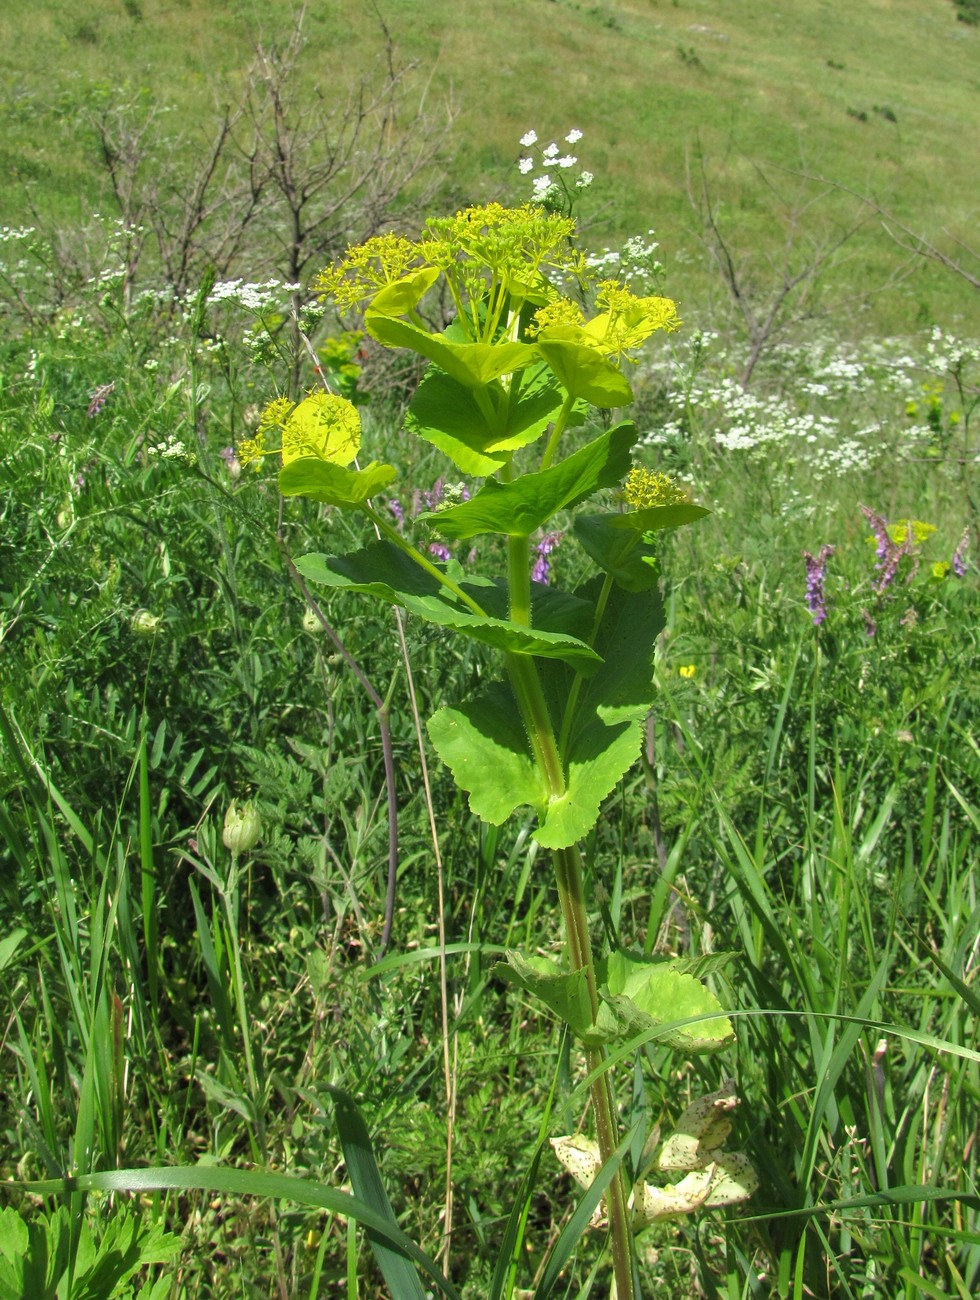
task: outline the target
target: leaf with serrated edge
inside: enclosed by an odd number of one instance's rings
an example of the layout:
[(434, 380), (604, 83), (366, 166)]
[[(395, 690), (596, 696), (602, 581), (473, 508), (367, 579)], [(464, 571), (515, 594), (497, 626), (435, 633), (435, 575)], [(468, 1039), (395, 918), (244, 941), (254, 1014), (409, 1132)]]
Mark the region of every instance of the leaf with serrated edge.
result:
[(544, 471), (526, 474), (508, 484), (491, 480), (471, 499), (458, 505), (422, 516), (437, 532), (452, 540), (465, 540), (484, 533), (501, 533), (513, 536), (528, 536), (546, 523), (558, 510), (572, 508), (598, 490), (617, 485), (629, 470), (631, 448), (639, 435), (634, 425), (626, 423), (608, 431), (558, 464)]
[(587, 981), (583, 971), (568, 972), (547, 958), (539, 956), (527, 957), (510, 950), (506, 955), (506, 961), (496, 964), (493, 971), (506, 981), (520, 987), (541, 1001), (575, 1032), (581, 1036), (592, 1022), (591, 998)]
[(697, 1016), (706, 1017), (689, 1025), (673, 1027), (666, 1032), (662, 1041), (684, 1051), (713, 1051), (725, 1046), (734, 1036), (732, 1025), (714, 994), (693, 977), (673, 969), (671, 963), (642, 961), (627, 954), (615, 952), (603, 963), (600, 977), (603, 981), (600, 991), (601, 1002), (598, 1028), (612, 1039), (632, 1036), (650, 1028)]
[[(323, 585), (360, 592), (397, 605), (438, 625), (451, 627), (483, 643), (512, 653), (567, 660), (588, 674), (601, 663), (599, 655), (575, 636), (514, 623), (505, 617), (481, 617), (455, 602), (444, 586), (410, 559), (400, 548), (389, 542), (377, 542), (345, 556), (305, 555), (296, 561), (297, 570), (306, 578)], [(457, 566), (449, 565), (463, 589), (480, 603), (491, 602), (495, 608), (500, 606), (500, 590), (486, 579), (467, 578)]]
[(493, 825), (501, 825), (519, 807), (529, 803), (538, 808), (547, 800), (547, 792), (541, 775), (529, 752), (523, 727), (515, 717), (511, 701), (500, 697), (505, 688), (499, 687), (457, 707), (443, 707), (427, 723), (428, 733), (439, 757), (450, 769), (458, 787), (468, 793), (470, 808), (474, 815)]
[[(656, 592), (633, 594), (615, 588), (609, 598), (595, 649), (603, 656), (603, 664), (582, 688), (566, 749), (566, 793), (548, 805), (535, 837), (544, 848), (560, 848), (575, 843), (589, 832), (598, 819), (601, 803), (639, 756), (642, 742), (642, 723), (652, 700), (652, 663), (656, 637), (663, 625), (662, 605)], [(556, 712), (560, 713), (570, 693), (573, 678), (566, 670), (542, 664), (542, 676)], [(575, 594), (594, 601), (598, 595), (602, 579), (597, 579)]]

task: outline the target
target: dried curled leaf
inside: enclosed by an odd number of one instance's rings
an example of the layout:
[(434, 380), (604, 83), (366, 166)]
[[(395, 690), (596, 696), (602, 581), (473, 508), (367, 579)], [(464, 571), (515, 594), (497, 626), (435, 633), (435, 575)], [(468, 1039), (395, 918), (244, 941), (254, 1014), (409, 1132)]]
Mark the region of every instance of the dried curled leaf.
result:
[(718, 1091), (695, 1100), (680, 1116), (673, 1131), (663, 1145), (657, 1163), (660, 1170), (703, 1170), (715, 1157), (715, 1152), (722, 1147), (731, 1131), (732, 1124), (728, 1116), (739, 1104), (733, 1079), (726, 1079)]
[(659, 1221), (705, 1208), (713, 1208), (745, 1202), (759, 1186), (758, 1177), (751, 1163), (743, 1153), (717, 1151), (715, 1159), (704, 1168), (690, 1172), (679, 1183), (660, 1188), (647, 1182), (633, 1190), (633, 1225), (639, 1229)]
[[(681, 1115), (674, 1130), (664, 1143), (655, 1164), (660, 1171), (688, 1171), (678, 1183), (661, 1186), (639, 1179), (633, 1189), (630, 1202), (634, 1226), (638, 1231), (654, 1223), (705, 1208), (717, 1208), (747, 1201), (760, 1185), (757, 1173), (745, 1153), (724, 1151), (722, 1147), (732, 1128), (730, 1114), (738, 1104), (734, 1080), (726, 1079), (717, 1091), (695, 1100)], [(579, 1186), (586, 1190), (592, 1185), (602, 1163), (597, 1142), (575, 1134), (550, 1140), (558, 1160)], [(606, 1221), (601, 1209), (597, 1209), (590, 1226), (602, 1226)]]

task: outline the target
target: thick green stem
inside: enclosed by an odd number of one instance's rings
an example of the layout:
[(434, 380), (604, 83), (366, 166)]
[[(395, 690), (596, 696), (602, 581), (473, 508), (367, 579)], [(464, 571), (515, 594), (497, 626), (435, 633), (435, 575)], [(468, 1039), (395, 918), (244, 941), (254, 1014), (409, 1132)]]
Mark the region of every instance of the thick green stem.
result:
[[(544, 776), (549, 798), (559, 798), (566, 793), (565, 771), (555, 731), (533, 657), (508, 654), (507, 661), (510, 678), (538, 768)], [(576, 846), (553, 850), (557, 885), (564, 922), (569, 969), (585, 973), (594, 1022), (598, 1016), (599, 1000), (585, 898), (581, 854)], [(608, 1188), (607, 1203), (617, 1300), (634, 1300), (633, 1275), (633, 1244), (626, 1179), (621, 1167)], [(508, 574), (511, 621), (531, 625), (529, 538), (512, 536), (508, 540)], [(615, 1152), (618, 1142), (615, 1104), (608, 1072), (603, 1070), (590, 1090), (600, 1155), (604, 1162)], [(600, 1047), (587, 1051), (587, 1063), (590, 1074), (600, 1068), (606, 1056)], [(568, 732), (571, 717), (567, 710), (563, 734)], [(602, 608), (608, 596), (608, 590), (603, 592)]]
[[(556, 873), (566, 932), (566, 943), (571, 967), (585, 973), (594, 1020), (598, 1014), (598, 993), (585, 902), (581, 856), (576, 846), (553, 851)], [(611, 1248), (618, 1300), (634, 1300), (633, 1273), (634, 1247), (628, 1200), (630, 1192), (621, 1166), (609, 1187), (606, 1198), (611, 1237)], [(618, 1140), (615, 1103), (608, 1071), (603, 1071), (590, 1090), (600, 1158), (604, 1162), (616, 1151)], [(587, 1064), (590, 1074), (600, 1070), (606, 1057), (603, 1048), (592, 1048), (587, 1050)]]

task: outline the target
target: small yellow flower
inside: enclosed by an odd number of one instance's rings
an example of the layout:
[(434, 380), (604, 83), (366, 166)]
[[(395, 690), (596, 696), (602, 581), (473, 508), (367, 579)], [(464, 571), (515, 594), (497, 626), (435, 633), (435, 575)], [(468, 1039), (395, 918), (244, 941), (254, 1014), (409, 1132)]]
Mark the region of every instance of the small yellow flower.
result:
[(678, 670), (680, 677), (687, 679), (693, 679), (696, 673), (696, 664), (689, 664), (687, 665), (681, 665)]
[(370, 239), (361, 245), (349, 247), (345, 259), (320, 273), (313, 282), (313, 289), (319, 298), (331, 297), (342, 312), (352, 310), (372, 298), (383, 288), (404, 277), (411, 267), (418, 265), (420, 247), (412, 241), (390, 232)]
[(905, 543), (910, 531), (915, 544), (920, 545), (930, 536), (936, 532), (936, 526), (920, 520), (905, 519), (888, 526), (888, 535), (895, 544), (900, 546)]
[(268, 452), (264, 440), (264, 432), (258, 431), (254, 438), (241, 440), (237, 449), (237, 457), (240, 465), (244, 467), (252, 463), (258, 469), (258, 463)]
[(689, 494), (682, 488), (667, 474), (634, 467), (629, 473), (626, 480), (623, 494), (626, 501), (633, 509), (644, 509), (659, 506), (690, 502)]
[(569, 326), (578, 327), (584, 323), (584, 316), (579, 306), (569, 298), (556, 298), (555, 300), (543, 306), (536, 311), (527, 331), (531, 338), (551, 329)]
[(288, 397), (277, 397), (269, 402), (263, 409), (259, 419), (259, 432), (265, 432), (275, 429), (282, 429), (296, 405)]
[(933, 580), (941, 582), (946, 579), (950, 571), (951, 566), (949, 562), (943, 561), (933, 562), (931, 569), (931, 575)]

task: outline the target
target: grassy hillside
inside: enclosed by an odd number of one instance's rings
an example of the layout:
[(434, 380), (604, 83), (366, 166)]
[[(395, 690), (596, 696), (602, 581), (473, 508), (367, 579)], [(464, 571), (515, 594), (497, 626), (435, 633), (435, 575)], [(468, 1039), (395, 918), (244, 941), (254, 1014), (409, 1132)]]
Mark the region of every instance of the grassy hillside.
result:
[[(687, 196), (685, 176), (699, 150), (735, 247), (779, 258), (791, 214), (807, 207), (802, 227), (816, 243), (856, 220), (863, 210), (854, 198), (799, 177), (824, 177), (875, 199), (900, 221), (951, 249), (972, 237), (978, 178), (976, 153), (963, 148), (980, 126), (980, 30), (959, 23), (949, 0), (881, 0), (857, 6), (834, 0), (798, 0), (778, 6), (715, 0), (627, 0), (589, 5), (568, 0), (502, 0), (491, 6), (442, 0), (384, 0), (379, 8), (401, 59), (419, 61), (414, 103), (438, 113), (451, 102), (459, 112), (448, 143), (447, 202), (524, 193), (514, 168), (520, 136), (531, 126), (545, 139), (581, 128), (580, 163), (597, 175), (589, 214), (597, 241), (655, 227), (669, 265), (687, 264), (684, 283), (671, 286), (681, 296), (707, 306), (697, 266), (699, 223)], [(168, 127), (192, 159), (219, 107), (240, 93), (257, 42), (286, 38), (296, 6), (279, 0), (112, 0), (94, 10), (82, 0), (55, 0), (40, 11), (26, 0), (7, 0), (0, 18), (1, 121), (0, 164), (8, 178), (0, 218), (8, 223), (26, 218), (25, 184), (37, 209), (69, 220), (107, 203), (93, 136), (85, 124), (85, 109), (121, 96), (171, 106)], [(379, 22), (371, 8), (318, 0), (306, 12), (303, 75), (334, 100), (371, 68), (381, 46)], [(914, 264), (875, 306), (876, 321), (889, 330), (949, 318), (972, 309), (969, 288), (946, 273)], [(887, 284), (906, 260), (874, 217), (851, 245), (845, 279), (871, 289)]]

